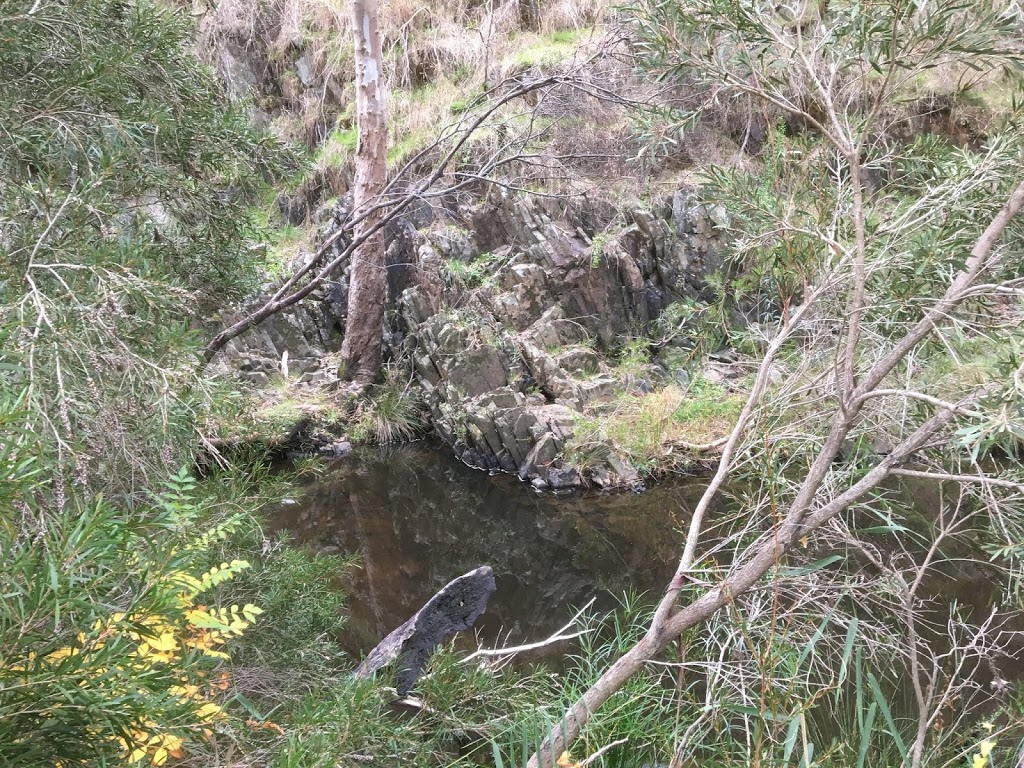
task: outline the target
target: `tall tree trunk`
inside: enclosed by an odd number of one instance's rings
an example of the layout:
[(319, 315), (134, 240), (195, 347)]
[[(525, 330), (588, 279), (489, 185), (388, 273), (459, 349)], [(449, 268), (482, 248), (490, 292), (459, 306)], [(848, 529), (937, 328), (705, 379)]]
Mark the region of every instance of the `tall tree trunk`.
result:
[[(354, 209), (357, 215), (375, 203), (386, 182), (386, 129), (377, 0), (352, 0), (354, 30), (358, 143), (355, 160)], [(353, 254), (351, 265), (347, 320), (342, 348), (342, 376), (362, 385), (370, 383), (380, 370), (386, 287), (384, 236), (382, 229), (364, 242)], [(377, 212), (358, 224), (356, 235), (371, 229), (379, 222), (383, 212)]]

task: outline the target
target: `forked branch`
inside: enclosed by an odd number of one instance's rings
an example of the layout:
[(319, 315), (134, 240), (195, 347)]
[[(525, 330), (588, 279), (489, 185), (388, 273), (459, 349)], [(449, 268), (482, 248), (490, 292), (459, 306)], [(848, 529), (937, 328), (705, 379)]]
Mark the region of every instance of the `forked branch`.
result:
[[(1012, 219), (1024, 206), (1024, 183), (1019, 186), (975, 243), (964, 269), (909, 333), (872, 366), (857, 386), (847, 409), (837, 409), (828, 435), (782, 520), (764, 533), (752, 547), (752, 556), (733, 570), (718, 586), (709, 589), (683, 608), (677, 608), (677, 599), (691, 569), (702, 517), (694, 516), (680, 563), (643, 638), (614, 662), (564, 715), (558, 727), (552, 729), (529, 761), (529, 768), (549, 768), (576, 737), (592, 715), (634, 675), (684, 631), (699, 624), (736, 599), (764, 577), (795, 544), (850, 507), (911, 460), (964, 411), (969, 411), (996, 387), (991, 384), (978, 389), (957, 403), (940, 405), (932, 415), (856, 482), (826, 503), (815, 506), (814, 502), (844, 441), (856, 423), (861, 404), (907, 354), (935, 328), (963, 299), (966, 291), (979, 276), (998, 239)], [(733, 448), (739, 443), (763, 395), (765, 386), (756, 384), (722, 456), (716, 476), (696, 508), (703, 513), (732, 470)], [(772, 347), (759, 369), (757, 382), (762, 379), (778, 350)], [(780, 340), (789, 334), (804, 315), (797, 312), (780, 334)]]

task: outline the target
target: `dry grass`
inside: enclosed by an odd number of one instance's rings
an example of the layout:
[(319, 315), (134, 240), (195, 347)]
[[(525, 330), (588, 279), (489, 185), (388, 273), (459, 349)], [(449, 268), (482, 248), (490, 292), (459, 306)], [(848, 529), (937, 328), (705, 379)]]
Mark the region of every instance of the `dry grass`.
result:
[(742, 406), (743, 397), (697, 378), (686, 391), (674, 385), (644, 394), (627, 393), (619, 397), (611, 411), (599, 417), (583, 419), (576, 424), (576, 436), (567, 450), (568, 457), (575, 464), (586, 467), (592, 458), (589, 453), (606, 451), (609, 446), (625, 455), (636, 468), (644, 472), (656, 472), (671, 468), (678, 461), (686, 461), (687, 453), (676, 448), (711, 443), (729, 433)]
[[(380, 24), (389, 90), (389, 117), (392, 145), (418, 145), (415, 137), (428, 135), (452, 121), (453, 115), (488, 83), (493, 83), (519, 51), (551, 48), (554, 37), (598, 24), (610, 0), (564, 0), (542, 4), (535, 29), (528, 29), (515, 0), (444, 0), (426, 5), (414, 0), (384, 0), (380, 10)], [(210, 61), (222, 64), (227, 51), (234, 59), (243, 58), (264, 78), (263, 90), (282, 103), (283, 114), (272, 114), (272, 128), (283, 138), (316, 147), (351, 118), (353, 68), (350, 18), (347, 4), (326, 0), (212, 0), (199, 18), (199, 48)], [(578, 46), (557, 38), (558, 58), (572, 58)], [(310, 86), (299, 81), (296, 63), (300, 60), (314, 81)], [(326, 156), (344, 156), (343, 152), (328, 151)]]

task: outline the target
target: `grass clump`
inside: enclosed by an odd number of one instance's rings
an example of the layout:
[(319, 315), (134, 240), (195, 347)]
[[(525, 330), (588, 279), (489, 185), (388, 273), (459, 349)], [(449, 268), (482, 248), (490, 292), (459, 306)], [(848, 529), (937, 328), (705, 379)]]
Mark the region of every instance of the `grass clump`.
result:
[(401, 380), (394, 371), (389, 371), (385, 382), (371, 389), (368, 400), (358, 406), (349, 434), (350, 438), (357, 442), (371, 442), (383, 444), (412, 440), (421, 435), (427, 428), (426, 415), (423, 403), (419, 396), (419, 390), (410, 386), (408, 381)]
[(269, 243), (266, 253), (266, 263), (265, 267), (268, 277), (275, 280), (281, 280), (290, 275), (291, 270), (290, 266), (297, 253), (309, 247), (309, 232), (302, 227), (287, 224), (268, 234)]
[(585, 467), (600, 459), (609, 448), (620, 451), (639, 472), (650, 474), (673, 468), (686, 454), (676, 455), (672, 450), (675, 446), (700, 445), (722, 438), (732, 426), (742, 407), (741, 397), (697, 376), (685, 390), (673, 384), (651, 392), (628, 392), (620, 396), (607, 414), (579, 419), (576, 426), (576, 436), (568, 447), (566, 458), (575, 465)]
[(556, 66), (571, 59), (577, 53), (580, 39), (591, 32), (589, 28), (558, 30), (542, 37), (535, 42), (516, 51), (513, 57), (514, 62), (521, 67), (530, 68), (539, 68)]
[(730, 428), (742, 409), (743, 397), (731, 392), (721, 385), (710, 381), (697, 374), (689, 383), (684, 397), (672, 415), (672, 421), (694, 434), (712, 436), (719, 435)]
[(458, 259), (448, 259), (443, 266), (449, 282), (454, 286), (464, 289), (470, 289), (482, 285), (487, 276), (484, 259), (477, 259), (468, 263)]

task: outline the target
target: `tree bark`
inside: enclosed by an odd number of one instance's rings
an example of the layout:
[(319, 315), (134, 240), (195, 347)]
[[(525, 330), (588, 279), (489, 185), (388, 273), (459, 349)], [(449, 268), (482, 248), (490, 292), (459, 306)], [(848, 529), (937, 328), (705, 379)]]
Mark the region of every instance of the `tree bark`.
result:
[[(369, 210), (385, 187), (387, 138), (382, 77), (382, 57), (378, 21), (378, 0), (352, 0), (356, 83), (356, 107), (358, 139), (355, 161), (354, 215)], [(358, 223), (355, 233), (356, 240), (365, 232), (373, 232), (352, 254), (347, 316), (342, 352), (342, 376), (365, 386), (376, 377), (381, 365), (381, 344), (384, 320), (386, 275), (383, 230), (375, 227), (383, 215), (383, 210), (376, 210)]]

